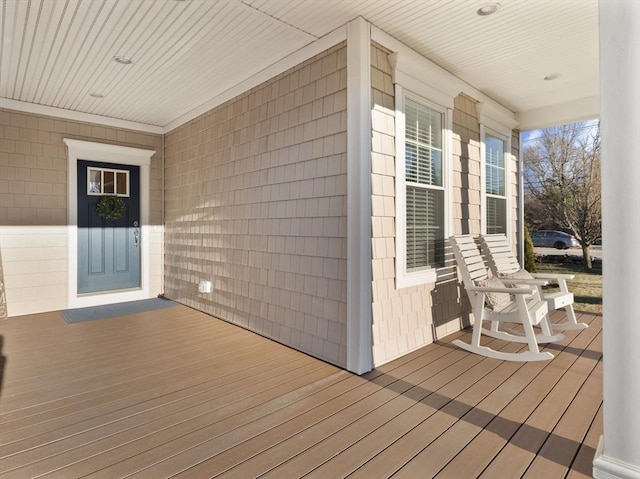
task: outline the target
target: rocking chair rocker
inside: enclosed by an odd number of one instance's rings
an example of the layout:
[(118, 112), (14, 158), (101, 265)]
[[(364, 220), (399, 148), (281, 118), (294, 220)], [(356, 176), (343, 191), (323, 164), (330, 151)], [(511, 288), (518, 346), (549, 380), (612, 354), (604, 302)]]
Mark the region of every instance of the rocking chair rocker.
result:
[[(458, 235), (449, 239), (463, 282), (464, 287), (470, 299), (475, 320), (471, 342), (467, 343), (459, 340), (452, 341), (454, 344), (468, 351), (496, 359), (514, 361), (533, 361), (548, 360), (554, 357), (550, 352), (539, 352), (538, 343), (557, 341), (564, 338), (561, 334), (553, 335), (548, 322), (548, 309), (547, 302), (541, 299), (536, 288), (530, 287), (507, 288), (498, 277), (489, 277), (484, 261), (472, 235)], [(509, 353), (495, 350), (480, 344), (481, 334), (503, 340), (527, 344), (529, 349), (518, 353)], [(499, 329), (499, 324), (507, 322), (522, 324), (523, 334)], [(543, 333), (536, 336), (533, 326), (540, 326)], [(483, 321), (490, 321), (490, 329), (483, 327)]]

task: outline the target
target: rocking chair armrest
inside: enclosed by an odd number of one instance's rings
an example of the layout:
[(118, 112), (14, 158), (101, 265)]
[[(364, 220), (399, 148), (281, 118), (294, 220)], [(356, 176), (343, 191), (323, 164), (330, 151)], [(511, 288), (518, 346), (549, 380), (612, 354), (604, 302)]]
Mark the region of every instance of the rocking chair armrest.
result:
[(500, 280), (505, 284), (519, 284), (537, 286), (545, 286), (549, 284), (549, 281), (545, 279), (540, 279), (536, 278), (532, 279), (512, 279), (501, 277)]
[(574, 279), (575, 275), (574, 274), (548, 273), (533, 273), (532, 276), (537, 279), (547, 279), (566, 280), (570, 280)]
[(497, 293), (518, 294), (526, 294), (528, 295), (534, 293), (534, 289), (524, 288), (509, 288), (487, 287), (472, 286), (464, 288), (468, 291), (472, 291), (480, 293), (484, 293), (493, 292)]

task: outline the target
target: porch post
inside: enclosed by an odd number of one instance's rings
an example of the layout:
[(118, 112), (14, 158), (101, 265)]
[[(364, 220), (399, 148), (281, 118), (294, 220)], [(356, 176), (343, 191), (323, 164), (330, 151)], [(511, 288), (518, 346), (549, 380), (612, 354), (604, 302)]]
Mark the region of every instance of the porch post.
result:
[(370, 26), (361, 16), (347, 24), (347, 178), (348, 184), (347, 207), (347, 369), (352, 372), (362, 374), (372, 369), (372, 283), (371, 185), (371, 83), (370, 79), (371, 63)]
[(594, 478), (640, 478), (640, 304), (638, 300), (640, 288), (640, 164), (637, 153), (637, 140), (640, 127), (640, 2), (624, 0), (599, 0), (599, 13), (602, 164), (603, 252), (603, 316), (604, 386), (603, 432), (593, 463)]

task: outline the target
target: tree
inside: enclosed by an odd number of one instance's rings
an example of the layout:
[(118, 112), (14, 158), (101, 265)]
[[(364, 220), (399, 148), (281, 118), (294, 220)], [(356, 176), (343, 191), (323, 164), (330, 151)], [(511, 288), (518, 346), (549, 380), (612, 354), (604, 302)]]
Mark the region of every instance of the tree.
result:
[(601, 214), (600, 138), (598, 125), (583, 122), (544, 129), (540, 130), (540, 136), (524, 149), (525, 204), (529, 207), (528, 221), (533, 225), (543, 223), (546, 228), (550, 222), (561, 228), (570, 229), (581, 244), (583, 258), (587, 269), (592, 269), (591, 258), (589, 248), (593, 242), (600, 238), (602, 229)]

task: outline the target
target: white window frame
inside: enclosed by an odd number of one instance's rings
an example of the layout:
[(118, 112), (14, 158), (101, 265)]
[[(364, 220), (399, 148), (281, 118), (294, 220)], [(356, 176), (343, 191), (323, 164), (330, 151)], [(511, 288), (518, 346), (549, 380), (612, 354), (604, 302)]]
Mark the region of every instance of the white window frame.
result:
[(407, 271), (406, 264), (406, 198), (405, 163), (405, 115), (404, 110), (405, 98), (409, 98), (414, 101), (433, 109), (443, 114), (442, 150), (442, 165), (444, 200), (444, 212), (443, 237), (447, 238), (451, 234), (452, 192), (451, 184), (452, 152), (452, 109), (438, 104), (412, 91), (405, 91), (403, 87), (396, 83), (395, 87), (396, 141), (396, 226), (396, 288), (398, 289), (436, 282), (437, 275), (437, 267), (415, 271)]
[[(105, 168), (89, 166), (87, 169), (87, 195), (92, 196), (102, 196), (106, 195), (124, 197), (130, 197), (130, 184), (129, 171), (125, 170)], [(106, 171), (114, 174), (114, 193), (107, 193), (104, 191), (105, 183), (104, 175)], [(92, 191), (91, 184), (91, 171), (96, 171), (100, 172), (100, 191), (96, 192)], [(126, 175), (125, 192), (117, 192), (117, 183), (116, 179), (118, 173)]]
[(504, 162), (504, 188), (505, 210), (505, 234), (509, 239), (512, 229), (511, 222), (511, 182), (510, 180), (512, 156), (511, 151), (511, 136), (487, 127), (483, 124), (480, 124), (481, 148), (481, 188), (482, 192), (481, 199), (481, 228), (482, 234), (487, 234), (487, 197), (492, 196), (498, 198), (502, 198), (497, 195), (488, 195), (486, 187), (486, 170), (487, 166), (486, 161), (486, 137), (491, 136), (502, 140), (504, 144), (503, 158)]

